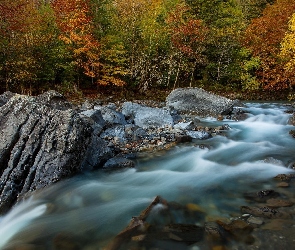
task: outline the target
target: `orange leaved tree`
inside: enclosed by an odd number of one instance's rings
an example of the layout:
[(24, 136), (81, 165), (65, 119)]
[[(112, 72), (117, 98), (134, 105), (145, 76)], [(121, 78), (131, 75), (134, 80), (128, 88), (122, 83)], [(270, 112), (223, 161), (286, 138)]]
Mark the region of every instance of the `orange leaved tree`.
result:
[(79, 87), (81, 73), (92, 79), (92, 82), (96, 81), (99, 77), (100, 61), (99, 63), (100, 46), (99, 42), (95, 38), (93, 34), (93, 29), (92, 18), (90, 14), (90, 0), (53, 0), (52, 5), (56, 18), (56, 22), (60, 33), (59, 38), (64, 44), (64, 55), (68, 57), (68, 64), (63, 67), (70, 72), (76, 72), (76, 79)]
[(275, 90), (285, 89), (290, 87), (290, 72), (286, 70), (283, 62), (280, 56), (281, 43), (288, 28), (288, 22), (290, 18), (295, 11), (295, 2), (292, 0), (278, 0), (272, 5), (268, 5), (265, 9), (262, 16), (253, 20), (245, 32), (244, 45), (252, 51), (253, 55), (260, 58), (261, 62), (261, 66), (257, 73), (257, 78), (261, 81), (262, 85), (265, 89), (277, 89)]

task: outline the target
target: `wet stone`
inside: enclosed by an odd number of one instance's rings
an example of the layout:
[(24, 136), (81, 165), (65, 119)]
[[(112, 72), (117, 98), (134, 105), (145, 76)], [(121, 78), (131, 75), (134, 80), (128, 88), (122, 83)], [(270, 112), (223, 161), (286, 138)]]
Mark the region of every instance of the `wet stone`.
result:
[(187, 224), (171, 224), (166, 226), (165, 226), (162, 232), (164, 233), (164, 240), (167, 236), (168, 239), (179, 241), (182, 241), (188, 243), (194, 243), (199, 241), (203, 238), (204, 230), (203, 228), (195, 225)]
[(267, 206), (271, 208), (284, 207), (289, 207), (294, 205), (294, 203), (290, 201), (286, 200), (276, 199), (269, 199), (266, 204)]
[(287, 182), (281, 182), (277, 184), (277, 187), (283, 188), (287, 188), (291, 185)]
[(250, 244), (254, 242), (254, 238), (251, 235), (252, 230), (253, 232), (254, 227), (243, 220), (238, 219), (233, 221), (229, 224), (226, 224), (220, 221), (217, 221), (217, 223), (223, 227), (227, 232), (229, 232), (231, 238), (238, 241), (245, 242), (245, 243)]
[(291, 218), (290, 214), (274, 209), (267, 207), (256, 207), (242, 206), (241, 208), (241, 212), (244, 213), (248, 213), (255, 216), (267, 218), (271, 219), (276, 218)]
[(205, 225), (205, 232), (207, 240), (211, 242), (225, 242), (227, 237), (227, 234), (223, 227), (221, 226), (216, 222), (206, 222)]
[(78, 244), (78, 240), (73, 236), (75, 235), (69, 235), (65, 233), (60, 233), (54, 238), (53, 242), (55, 249), (72, 250), (76, 250), (81, 249), (81, 246), (79, 242)]
[(110, 159), (104, 164), (103, 168), (106, 169), (112, 169), (129, 168), (133, 168), (135, 165), (134, 161), (131, 160), (124, 157), (115, 157)]
[(251, 218), (250, 216), (247, 220), (248, 223), (256, 225), (262, 225), (264, 223), (263, 219), (256, 217), (251, 216)]
[(291, 179), (295, 178), (295, 174), (280, 174), (275, 177), (273, 178), (277, 180), (289, 182)]
[(275, 198), (279, 196), (279, 193), (278, 193), (273, 190), (262, 190), (262, 191), (250, 193), (245, 193), (244, 196), (247, 200), (258, 202), (264, 202), (271, 198)]
[(176, 142), (179, 143), (191, 142), (192, 141), (192, 137), (188, 135), (176, 134), (175, 137)]

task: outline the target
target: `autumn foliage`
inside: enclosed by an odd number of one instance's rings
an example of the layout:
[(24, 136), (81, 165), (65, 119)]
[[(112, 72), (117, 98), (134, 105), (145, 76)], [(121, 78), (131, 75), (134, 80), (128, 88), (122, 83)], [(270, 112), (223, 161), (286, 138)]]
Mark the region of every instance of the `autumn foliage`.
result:
[(77, 70), (81, 70), (82, 68), (84, 74), (94, 79), (99, 77), (99, 69), (100, 65), (99, 58), (99, 49), (100, 45), (92, 34), (93, 30), (92, 19), (90, 15), (90, 0), (55, 0), (52, 4), (53, 11), (56, 17), (56, 21), (60, 32), (59, 39), (64, 42), (68, 51), (71, 55), (73, 59), (72, 63), (76, 66)]
[(271, 90), (293, 89), (295, 81), (293, 74), (295, 67), (294, 44), (295, 0), (247, 0), (243, 1), (231, 0), (128, 0), (124, 1), (116, 0), (53, 0), (49, 1), (33, 0), (0, 0), (0, 83), (1, 91), (10, 90), (27, 93), (39, 92), (49, 88), (59, 88), (67, 91), (88, 86), (94, 88), (99, 85), (122, 86), (126, 88), (137, 88), (142, 92), (153, 87), (174, 88), (180, 86), (205, 86), (209, 87), (220, 86), (238, 88), (245, 91), (256, 90), (260, 88)]
[(260, 58), (262, 62), (261, 68), (256, 72), (264, 88), (271, 89), (282, 89), (289, 88), (291, 84), (290, 79), (292, 75), (284, 66), (283, 59), (279, 56), (281, 48), (281, 43), (283, 40), (288, 29), (288, 23), (290, 18), (295, 11), (295, 2), (292, 0), (278, 0), (272, 5), (268, 5), (263, 12), (261, 17), (253, 19), (251, 23), (246, 30), (244, 43), (246, 47), (250, 48), (254, 55)]

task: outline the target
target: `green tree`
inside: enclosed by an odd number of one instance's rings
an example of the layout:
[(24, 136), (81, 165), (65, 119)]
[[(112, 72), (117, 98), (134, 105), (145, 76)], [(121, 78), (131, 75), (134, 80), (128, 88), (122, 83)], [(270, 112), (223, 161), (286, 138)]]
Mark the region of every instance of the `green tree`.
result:
[(240, 39), (241, 34), (245, 26), (243, 13), (240, 5), (234, 0), (215, 0), (209, 1), (199, 0), (193, 1), (187, 0), (188, 4), (191, 6), (193, 15), (198, 19), (202, 20), (208, 29), (208, 33), (207, 40), (204, 42), (206, 47), (204, 54), (207, 59), (207, 64), (204, 71), (204, 77), (207, 81), (225, 84), (233, 82), (239, 82), (239, 74), (241, 63), (240, 52), (241, 48)]

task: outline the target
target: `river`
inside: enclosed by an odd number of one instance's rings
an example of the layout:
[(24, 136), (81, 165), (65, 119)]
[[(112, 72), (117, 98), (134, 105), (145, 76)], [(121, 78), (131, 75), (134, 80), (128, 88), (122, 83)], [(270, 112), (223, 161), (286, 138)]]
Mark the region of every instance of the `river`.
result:
[[(210, 139), (179, 145), (165, 153), (159, 152), (155, 155), (147, 155), (137, 160), (136, 168), (113, 172), (98, 172), (86, 173), (73, 179), (59, 183), (36, 194), (32, 197), (16, 206), (6, 215), (0, 218), (0, 249), (62, 249), (61, 238), (69, 239), (75, 245), (67, 245), (63, 249), (102, 249), (117, 234), (127, 226), (133, 216), (139, 215), (143, 211), (158, 194), (167, 201), (176, 202), (184, 206), (197, 207), (204, 215), (200, 221), (190, 221), (190, 223), (200, 225), (211, 218), (223, 218), (227, 219), (241, 215), (240, 206), (248, 204), (242, 195), (246, 192), (252, 192), (269, 189), (278, 189), (275, 182), (272, 178), (278, 174), (295, 172), (289, 167), (295, 162), (295, 140), (288, 132), (295, 127), (287, 124), (290, 114), (284, 112), (291, 107), (281, 103), (245, 103), (246, 107), (242, 108), (249, 113), (247, 120), (238, 122), (230, 120), (218, 121), (212, 118), (201, 119), (202, 125), (212, 127), (228, 123), (231, 129)], [(187, 246), (183, 249), (205, 249), (204, 243)], [(178, 218), (180, 223), (189, 223), (186, 218)], [(291, 193), (292, 187), (287, 191)], [(163, 247), (159, 249), (172, 249)]]

